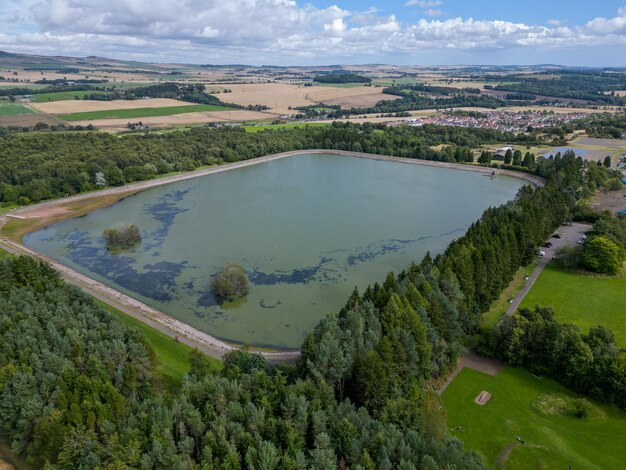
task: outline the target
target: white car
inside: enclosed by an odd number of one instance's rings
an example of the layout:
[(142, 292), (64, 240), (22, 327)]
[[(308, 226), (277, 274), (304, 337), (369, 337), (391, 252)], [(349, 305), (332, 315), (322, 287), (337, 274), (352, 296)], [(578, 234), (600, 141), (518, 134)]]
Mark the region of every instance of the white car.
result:
[(543, 251), (539, 250), (537, 253), (538, 256), (543, 257), (547, 254)]

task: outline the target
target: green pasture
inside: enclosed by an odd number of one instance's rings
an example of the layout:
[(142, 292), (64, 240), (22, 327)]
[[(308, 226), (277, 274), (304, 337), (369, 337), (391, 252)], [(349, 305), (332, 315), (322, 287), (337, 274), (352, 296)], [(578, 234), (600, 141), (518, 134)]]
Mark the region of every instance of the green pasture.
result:
[[(519, 469), (555, 469), (622, 470), (626, 461), (626, 414), (616, 408), (602, 405), (572, 393), (551, 379), (534, 377), (530, 372), (521, 369), (506, 367), (495, 377), (470, 369), (463, 369), (442, 395), (442, 403), (447, 413), (449, 431), (465, 443), (466, 448), (476, 450), (484, 454), (492, 468)], [(567, 409), (577, 403), (585, 406), (588, 411), (587, 419), (577, 418)], [(483, 391), (491, 392), (492, 398), (483, 406), (473, 401)]]
[(96, 90), (86, 90), (84, 91), (73, 91), (59, 92), (49, 93), (33, 94), (31, 99), (34, 102), (38, 103), (54, 101), (60, 101), (73, 100), (77, 97), (82, 100), (86, 95), (103, 95), (107, 92)]
[(0, 117), (10, 116), (14, 116), (32, 114), (37, 114), (34, 110), (20, 103), (1, 100), (0, 103)]
[(612, 277), (589, 275), (583, 273), (566, 271), (550, 262), (542, 272), (530, 291), (523, 300), (521, 307), (532, 308), (536, 305), (548, 306), (553, 308), (556, 319), (560, 322), (578, 325), (585, 333), (590, 327), (601, 325), (608, 327), (614, 332), (617, 344), (622, 347), (626, 347), (626, 276)]

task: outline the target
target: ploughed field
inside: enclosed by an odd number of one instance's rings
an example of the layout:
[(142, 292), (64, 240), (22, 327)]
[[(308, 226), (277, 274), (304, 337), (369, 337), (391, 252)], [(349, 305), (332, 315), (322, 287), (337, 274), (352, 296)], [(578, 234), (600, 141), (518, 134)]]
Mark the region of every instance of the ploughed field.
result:
[[(477, 172), (333, 155), (303, 154), (145, 190), (112, 206), (75, 219), (69, 219), (24, 237), (24, 244), (218, 338), (254, 345), (295, 348), (322, 317), (342, 307), (355, 286), (362, 290), (371, 283), (382, 280), (389, 271), (400, 271), (429, 251), (433, 254), (443, 251), (452, 240), (462, 235), (487, 207), (499, 205), (513, 198), (524, 181), (503, 175), (493, 179)], [(249, 295), (235, 303), (217, 304), (211, 292), (211, 279), (228, 261), (242, 265), (250, 281)], [(108, 252), (102, 237), (103, 230), (122, 222), (138, 225), (142, 233), (142, 243), (127, 250)]]

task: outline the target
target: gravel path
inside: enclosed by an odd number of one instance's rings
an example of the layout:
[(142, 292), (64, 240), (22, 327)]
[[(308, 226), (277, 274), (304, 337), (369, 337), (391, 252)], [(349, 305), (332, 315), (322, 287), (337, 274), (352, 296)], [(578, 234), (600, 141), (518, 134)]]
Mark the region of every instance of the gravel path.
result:
[(438, 394), (440, 397), (446, 389), (463, 368), (468, 368), (482, 372), (495, 377), (505, 366), (504, 363), (496, 359), (487, 358), (479, 355), (473, 350), (469, 352), (469, 354), (461, 358), (455, 370), (450, 375), (439, 389)]

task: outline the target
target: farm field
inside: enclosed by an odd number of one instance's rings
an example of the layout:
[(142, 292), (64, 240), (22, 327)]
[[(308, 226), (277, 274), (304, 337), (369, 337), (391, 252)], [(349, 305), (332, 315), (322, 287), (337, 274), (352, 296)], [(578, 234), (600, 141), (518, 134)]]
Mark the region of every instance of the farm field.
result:
[(171, 106), (159, 108), (153, 107), (126, 109), (116, 109), (87, 112), (82, 112), (67, 114), (60, 114), (61, 118), (68, 121), (79, 121), (115, 118), (127, 119), (163, 116), (208, 111), (225, 111), (231, 109), (223, 106), (195, 104), (197, 105)]
[(84, 91), (73, 91), (61, 92), (49, 93), (33, 94), (31, 100), (35, 103), (41, 103), (53, 101), (58, 101), (75, 100), (75, 97), (82, 99), (84, 96), (97, 94), (98, 95), (104, 95), (106, 92), (95, 90), (86, 90)]
[[(173, 114), (147, 117), (142, 119), (143, 124), (153, 127), (180, 126), (205, 123), (218, 122), (227, 122), (262, 121), (276, 118), (276, 115), (263, 112), (250, 111), (238, 109), (224, 108), (228, 110), (210, 112), (206, 111), (202, 112), (188, 112), (181, 114)], [(72, 122), (75, 124), (86, 125), (91, 124), (100, 128), (121, 129), (125, 129), (128, 122), (127, 118), (108, 118), (101, 119), (78, 121)]]
[(591, 327), (598, 325), (603, 325), (613, 330), (618, 346), (626, 347), (626, 276), (616, 277), (591, 276), (582, 274), (564, 271), (551, 262), (546, 267), (540, 275), (533, 287), (522, 302), (521, 307), (531, 308), (537, 305), (554, 307), (555, 317), (559, 322), (576, 324), (585, 332)]
[(14, 103), (7, 101), (0, 101), (0, 117), (11, 116), (25, 115), (32, 114), (36, 114), (36, 112), (30, 108), (20, 103)]
[(58, 124), (61, 122), (50, 115), (32, 113), (34, 114), (28, 114), (8, 116), (0, 116), (0, 126), (4, 127), (13, 126), (33, 126), (40, 122), (42, 122), (51, 125)]
[(331, 106), (338, 105), (345, 109), (348, 109), (356, 107), (368, 107), (376, 105), (380, 101), (386, 100), (390, 101), (402, 98), (396, 95), (386, 94), (382, 94), (375, 94), (361, 95), (324, 100), (324, 104)]
[(74, 100), (73, 98), (68, 100), (37, 103), (33, 103), (32, 107), (42, 112), (53, 114), (62, 114), (79, 113), (101, 111), (143, 108), (156, 108), (188, 106), (193, 104), (178, 100), (166, 98), (157, 98), (137, 100), (113, 100), (109, 101), (87, 100)]
[(361, 87), (365, 84), (361, 83), (321, 83), (319, 82), (315, 81), (313, 82), (314, 86), (326, 87), (339, 88), (350, 88)]
[[(622, 445), (626, 437), (626, 414), (616, 408), (601, 405), (584, 398), (590, 408), (588, 419), (579, 419), (565, 413), (559, 413), (558, 405), (567, 404), (571, 406), (579, 397), (549, 378), (537, 378), (527, 371), (507, 366), (495, 377), (467, 368), (463, 369), (443, 393), (441, 400), (448, 416), (448, 428), (452, 434), (464, 441), (467, 448), (479, 451), (485, 455), (489, 464), (494, 468), (517, 469), (553, 468), (558, 469), (591, 469), (602, 470), (621, 469), (626, 458), (626, 448)], [(479, 405), (473, 401), (483, 391), (488, 391), (493, 396), (485, 405)], [(526, 446), (517, 440), (517, 435), (524, 441)]]
[(208, 91), (220, 92), (226, 88), (233, 92), (217, 96), (225, 101), (242, 105), (259, 104), (268, 106), (273, 113), (282, 114), (292, 114), (295, 107), (307, 106), (326, 101), (351, 98), (351, 106), (364, 106), (360, 103), (369, 103), (373, 100), (370, 96), (375, 95), (374, 102), (380, 101), (379, 97), (382, 93), (383, 88), (362, 86), (350, 87), (340, 87), (318, 86), (307, 87), (283, 83), (258, 83), (253, 84), (236, 84), (210, 85), (206, 87)]

